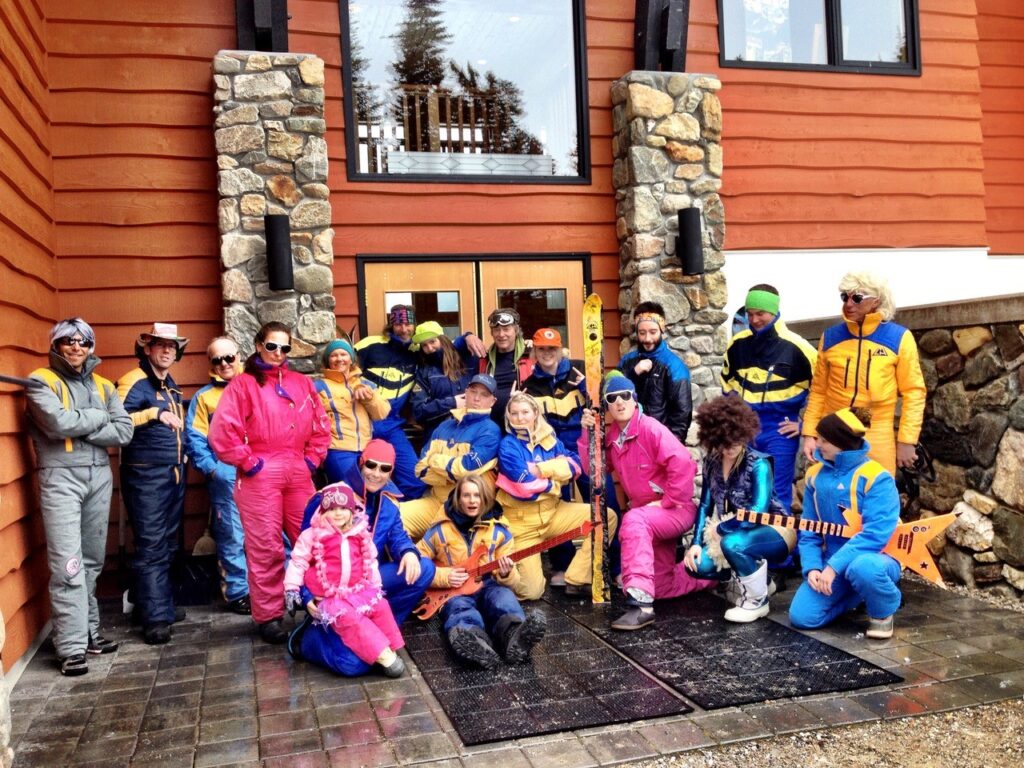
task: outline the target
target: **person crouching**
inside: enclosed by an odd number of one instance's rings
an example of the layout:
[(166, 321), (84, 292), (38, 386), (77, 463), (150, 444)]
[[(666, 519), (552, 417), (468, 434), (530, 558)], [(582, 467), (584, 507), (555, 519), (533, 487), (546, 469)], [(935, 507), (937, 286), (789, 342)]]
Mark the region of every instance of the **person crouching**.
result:
[(493, 668), (503, 656), (507, 662), (515, 664), (525, 662), (532, 648), (542, 639), (546, 629), (546, 616), (535, 610), (525, 613), (512, 590), (520, 578), (518, 568), (509, 556), (514, 550), (513, 536), (495, 502), (491, 484), (479, 475), (469, 474), (459, 479), (445, 504), (444, 517), (430, 527), (418, 545), (420, 552), (433, 560), (437, 567), (432, 588), (459, 588), (471, 577), (462, 565), (476, 548), (485, 547), (487, 552), (478, 565), (498, 561), (497, 571), (484, 577), (482, 587), (475, 594), (455, 596), (441, 610), (444, 631), (453, 652), (462, 660), (487, 669)]
[(301, 533), (294, 546), (285, 576), (285, 595), (289, 609), (301, 604), (300, 587), (304, 584), (314, 595), (319, 623), (332, 628), (347, 646), (365, 663), (378, 663), (387, 677), (400, 677), (405, 671), (404, 661), (394, 652), (404, 646), (404, 641), (384, 594), (377, 562), (377, 554), (364, 512), (353, 489), (345, 483), (337, 483), (324, 488), (319, 509), (313, 516), (309, 527)]
[(821, 419), (817, 426), (816, 463), (807, 470), (802, 517), (842, 525), (847, 523), (842, 513), (847, 509), (861, 516), (861, 530), (849, 539), (801, 530), (797, 539), (805, 582), (800, 585), (790, 607), (790, 621), (795, 628), (818, 629), (863, 602), (869, 617), (866, 637), (885, 640), (893, 635), (893, 615), (901, 603), (900, 580), (902, 567), (895, 559), (881, 552), (899, 525), (900, 500), (893, 476), (878, 462), (867, 457), (871, 447), (864, 437), (871, 422), (869, 413), (861, 409), (844, 408)]

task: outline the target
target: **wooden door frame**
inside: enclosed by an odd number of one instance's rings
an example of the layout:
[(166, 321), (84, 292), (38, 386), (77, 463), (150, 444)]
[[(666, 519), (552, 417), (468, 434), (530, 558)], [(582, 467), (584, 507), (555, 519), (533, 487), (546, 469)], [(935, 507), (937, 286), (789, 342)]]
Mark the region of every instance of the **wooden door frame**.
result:
[[(425, 263), (438, 262), (483, 262), (516, 261), (532, 262), (543, 261), (573, 261), (582, 263), (585, 296), (592, 292), (591, 252), (562, 252), (546, 253), (503, 252), (480, 254), (467, 253), (451, 254), (422, 253), (416, 254), (378, 254), (372, 253), (356, 254), (356, 264), (358, 319), (360, 338), (368, 336), (366, 290), (366, 264), (389, 262)], [(477, 307), (482, 306), (479, 281), (476, 286)], [(486, 329), (472, 329), (479, 334)]]

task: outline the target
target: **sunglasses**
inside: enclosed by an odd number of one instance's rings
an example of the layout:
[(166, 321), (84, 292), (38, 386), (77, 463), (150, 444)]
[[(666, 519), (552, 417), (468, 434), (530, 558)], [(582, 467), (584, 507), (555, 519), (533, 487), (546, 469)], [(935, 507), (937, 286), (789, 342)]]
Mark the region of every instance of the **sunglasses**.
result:
[(264, 342), (263, 346), (267, 352), (274, 352), (279, 349), (284, 354), (290, 353), (292, 346), (289, 344), (279, 344), (272, 342)]
[(58, 340), (58, 344), (64, 346), (75, 346), (86, 349), (93, 347), (93, 342), (86, 339), (69, 337), (63, 337)]
[(633, 399), (633, 392), (628, 390), (621, 391), (615, 392), (605, 394), (604, 399), (606, 404), (612, 404), (621, 399), (626, 402), (627, 402)]
[(378, 462), (376, 461), (367, 459), (363, 462), (365, 467), (371, 470), (375, 470), (379, 469), (381, 472), (387, 474), (391, 472), (393, 468), (392, 464)]
[(210, 359), (210, 362), (213, 367), (218, 367), (222, 364), (233, 364), (236, 359), (236, 355), (232, 354), (218, 357), (214, 357)]
[(858, 304), (867, 299), (876, 298), (866, 294), (841, 292), (840, 295), (841, 301), (845, 304), (848, 300), (852, 300), (854, 304)]

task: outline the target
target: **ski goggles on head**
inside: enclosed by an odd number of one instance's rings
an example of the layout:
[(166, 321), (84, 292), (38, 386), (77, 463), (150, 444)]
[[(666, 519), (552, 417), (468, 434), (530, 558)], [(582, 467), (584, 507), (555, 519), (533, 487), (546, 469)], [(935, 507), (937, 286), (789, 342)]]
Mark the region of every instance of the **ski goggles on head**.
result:
[(858, 304), (867, 299), (872, 299), (876, 297), (862, 293), (849, 293), (844, 291), (840, 293), (841, 301), (845, 304), (848, 300), (852, 300), (854, 304)]
[(284, 354), (290, 353), (292, 346), (289, 344), (279, 344), (272, 342), (264, 342), (263, 345), (266, 350), (273, 353), (279, 349)]
[(393, 464), (384, 463), (369, 459), (364, 459), (363, 466), (371, 470), (379, 470), (383, 473), (387, 474), (391, 472), (393, 468)]
[(499, 310), (491, 313), (488, 319), (488, 323), (490, 327), (501, 327), (518, 325), (519, 321), (517, 314), (511, 311)]
[(619, 391), (611, 392), (604, 395), (604, 400), (606, 404), (612, 404), (621, 399), (625, 402), (628, 402), (634, 399), (634, 392), (630, 390), (621, 390)]
[(213, 367), (218, 367), (222, 364), (233, 364), (238, 357), (234, 354), (225, 355), (211, 358), (210, 362)]

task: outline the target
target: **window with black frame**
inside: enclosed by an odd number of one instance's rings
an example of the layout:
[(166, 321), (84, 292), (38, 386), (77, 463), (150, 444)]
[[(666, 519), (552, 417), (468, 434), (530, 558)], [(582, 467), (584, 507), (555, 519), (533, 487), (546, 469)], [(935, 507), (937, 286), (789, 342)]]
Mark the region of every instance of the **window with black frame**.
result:
[(742, 66), (777, 69), (820, 69), (886, 74), (920, 74), (917, 22), (917, 0), (719, 0), (721, 59), (722, 66)]
[(454, 181), (509, 179), (572, 182), (587, 177), (585, 76), (583, 62), (582, 0), (342, 0), (343, 44), (346, 52), (345, 77), (350, 176), (407, 180), (449, 177)]

